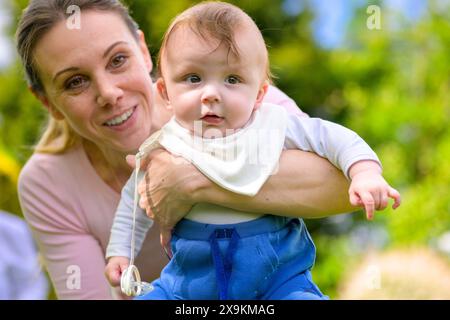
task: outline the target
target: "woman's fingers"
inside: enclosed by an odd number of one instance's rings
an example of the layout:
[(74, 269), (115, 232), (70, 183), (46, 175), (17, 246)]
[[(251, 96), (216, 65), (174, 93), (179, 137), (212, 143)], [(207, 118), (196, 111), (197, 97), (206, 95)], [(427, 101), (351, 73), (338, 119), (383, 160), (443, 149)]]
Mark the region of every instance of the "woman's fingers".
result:
[(140, 192), (139, 207), (146, 210), (148, 202), (146, 196), (141, 193)]
[(172, 253), (171, 246), (171, 236), (172, 238), (171, 230), (169, 229), (161, 228), (160, 233), (160, 240), (161, 244), (169, 259), (171, 259), (173, 255)]
[(145, 176), (140, 183), (138, 187), (138, 191), (140, 195), (139, 206), (146, 210), (147, 215), (162, 227), (170, 229), (189, 212), (193, 204), (191, 187), (193, 179), (197, 174), (201, 175), (195, 167), (181, 157), (178, 157), (184, 162), (174, 163), (175, 157), (165, 151), (159, 149), (152, 152), (148, 157), (151, 161), (147, 167)]
[(129, 166), (134, 169), (135, 167), (135, 155), (127, 155), (126, 157), (126, 161)]
[[(129, 166), (134, 169), (136, 168), (136, 164), (135, 155), (127, 155), (126, 157), (126, 161)], [(147, 167), (150, 161), (150, 157), (148, 155), (140, 160), (140, 169), (145, 170)]]
[(138, 184), (139, 202), (138, 204), (140, 208), (142, 208), (146, 213), (149, 218), (153, 219), (155, 218), (154, 214), (152, 210), (151, 202), (149, 200), (150, 195), (149, 190), (149, 184), (148, 173), (145, 174), (145, 179), (144, 179)]

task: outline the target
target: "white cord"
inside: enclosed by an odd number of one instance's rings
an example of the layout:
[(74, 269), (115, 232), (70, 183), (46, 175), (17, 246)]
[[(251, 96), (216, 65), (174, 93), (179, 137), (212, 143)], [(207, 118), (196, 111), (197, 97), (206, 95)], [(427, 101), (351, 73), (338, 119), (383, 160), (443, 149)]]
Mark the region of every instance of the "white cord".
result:
[(128, 296), (137, 296), (145, 294), (153, 290), (153, 286), (150, 284), (145, 282), (141, 282), (140, 274), (137, 268), (134, 264), (135, 246), (135, 229), (138, 200), (138, 176), (140, 168), (141, 159), (145, 157), (149, 152), (159, 146), (160, 130), (149, 137), (141, 146), (138, 153), (135, 156), (135, 162), (136, 166), (135, 170), (134, 189), (133, 223), (132, 228), (131, 248), (130, 257), (130, 265), (122, 272), (120, 285), (122, 292)]

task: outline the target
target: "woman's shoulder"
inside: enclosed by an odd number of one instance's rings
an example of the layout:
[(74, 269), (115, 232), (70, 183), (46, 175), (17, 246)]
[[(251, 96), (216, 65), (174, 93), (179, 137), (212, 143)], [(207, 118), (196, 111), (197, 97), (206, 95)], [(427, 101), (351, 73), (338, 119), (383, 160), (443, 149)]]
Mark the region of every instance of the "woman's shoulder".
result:
[[(70, 202), (73, 195), (78, 192), (77, 181), (88, 179), (87, 172), (89, 172), (87, 165), (88, 161), (83, 159), (84, 154), (81, 148), (71, 150), (61, 154), (54, 154), (36, 153), (31, 156), (20, 172), (18, 182), (18, 189), (19, 199), (22, 205), (22, 209), (30, 208), (30, 205), (34, 206), (37, 202), (41, 204), (45, 202), (52, 203), (56, 203), (63, 198), (65, 202)], [(62, 193), (66, 196), (61, 197)]]
[[(43, 225), (42, 220), (47, 226), (51, 224), (56, 226), (80, 230), (87, 227), (91, 223), (102, 225), (100, 218), (109, 217), (113, 213), (119, 197), (107, 184), (102, 181), (91, 164), (83, 148), (79, 147), (61, 154), (49, 154), (37, 153), (33, 154), (23, 168), (19, 176), (18, 187), (18, 194), (23, 213), (28, 221), (32, 220)], [(88, 215), (92, 212), (96, 212), (96, 215)]]
[(297, 116), (308, 117), (308, 115), (303, 112), (297, 105), (296, 102), (275, 86), (270, 85), (266, 94), (264, 98), (264, 102), (273, 104), (278, 105), (283, 107), (287, 110), (289, 114), (293, 114)]
[(91, 172), (87, 168), (85, 162), (82, 157), (85, 156), (82, 150), (74, 149), (61, 154), (52, 154), (36, 153), (32, 155), (23, 168), (19, 176), (18, 187), (18, 194), (23, 214), (26, 219), (33, 227), (47, 232), (50, 230), (59, 230), (63, 228), (73, 230), (81, 230), (85, 219), (82, 215), (79, 200), (86, 191), (81, 188), (79, 182), (88, 179), (88, 174), (82, 172)]
[(49, 179), (53, 180), (58, 177), (62, 177), (80, 167), (85, 165), (84, 161), (82, 161), (83, 152), (81, 148), (76, 148), (60, 154), (35, 153), (31, 156), (22, 169), (19, 176), (19, 183), (25, 180), (29, 182), (33, 181), (38, 182), (43, 182)]

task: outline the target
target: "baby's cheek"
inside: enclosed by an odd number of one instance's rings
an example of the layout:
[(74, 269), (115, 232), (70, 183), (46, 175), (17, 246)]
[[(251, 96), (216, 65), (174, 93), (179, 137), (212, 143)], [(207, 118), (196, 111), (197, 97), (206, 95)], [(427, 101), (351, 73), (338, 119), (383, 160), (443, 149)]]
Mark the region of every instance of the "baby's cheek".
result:
[(191, 126), (193, 125), (193, 121), (196, 120), (195, 115), (196, 114), (195, 110), (191, 107), (191, 108), (184, 106), (174, 106), (174, 110), (176, 118), (179, 121), (190, 125)]
[(235, 128), (241, 128), (246, 125), (252, 115), (253, 110), (253, 106), (249, 105), (245, 105), (247, 106), (241, 106), (241, 108), (235, 112), (234, 113), (231, 118), (231, 122), (232, 121)]

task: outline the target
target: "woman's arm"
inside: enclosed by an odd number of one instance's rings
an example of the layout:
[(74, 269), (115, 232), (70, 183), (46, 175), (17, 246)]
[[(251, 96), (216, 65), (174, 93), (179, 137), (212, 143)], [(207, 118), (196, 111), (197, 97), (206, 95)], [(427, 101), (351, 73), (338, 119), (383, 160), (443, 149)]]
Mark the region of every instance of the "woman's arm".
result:
[[(157, 221), (162, 229), (171, 229), (179, 220), (183, 218), (195, 203), (207, 202), (243, 211), (309, 218), (317, 218), (339, 213), (350, 211), (354, 208), (350, 205), (348, 193), (349, 183), (341, 172), (325, 159), (309, 152), (294, 150), (286, 150), (282, 153), (278, 172), (270, 177), (256, 196), (252, 197), (235, 194), (218, 186), (203, 175), (190, 163), (163, 150), (158, 150), (150, 155), (146, 178), (139, 186), (140, 200), (140, 205), (146, 208), (148, 215)], [(152, 199), (150, 206), (148, 196)]]
[(300, 109), (295, 102), (295, 101), (288, 96), (278, 88), (270, 85), (266, 94), (264, 97), (264, 102), (270, 103), (284, 107), (288, 113), (302, 117), (310, 117)]
[(269, 178), (256, 196), (250, 197), (236, 194), (219, 187), (208, 179), (198, 178), (197, 188), (192, 194), (196, 202), (208, 202), (243, 211), (263, 213), (270, 213), (278, 215), (308, 218), (318, 218), (330, 215), (354, 210), (349, 201), (348, 191), (349, 183), (342, 173), (327, 160), (312, 153), (295, 150), (284, 150), (281, 156), (278, 173)]
[[(141, 207), (146, 208), (147, 214), (155, 220), (166, 231), (174, 226), (179, 220), (183, 218), (195, 203), (207, 202), (243, 211), (259, 213), (270, 213), (279, 215), (312, 218), (317, 218), (339, 213), (347, 212), (356, 209), (350, 205), (348, 193), (349, 183), (341, 172), (328, 161), (312, 153), (295, 150), (283, 151), (280, 161), (278, 173), (270, 177), (258, 194), (254, 197), (239, 195), (226, 190), (218, 186), (204, 176), (192, 165), (180, 158), (174, 157), (165, 151), (159, 150), (150, 156), (151, 161), (147, 169), (146, 182), (141, 184), (139, 188)], [(307, 117), (298, 107), (294, 101), (276, 87), (270, 86), (264, 101), (279, 105), (285, 108), (289, 113)], [(148, 195), (152, 200), (149, 206)]]

